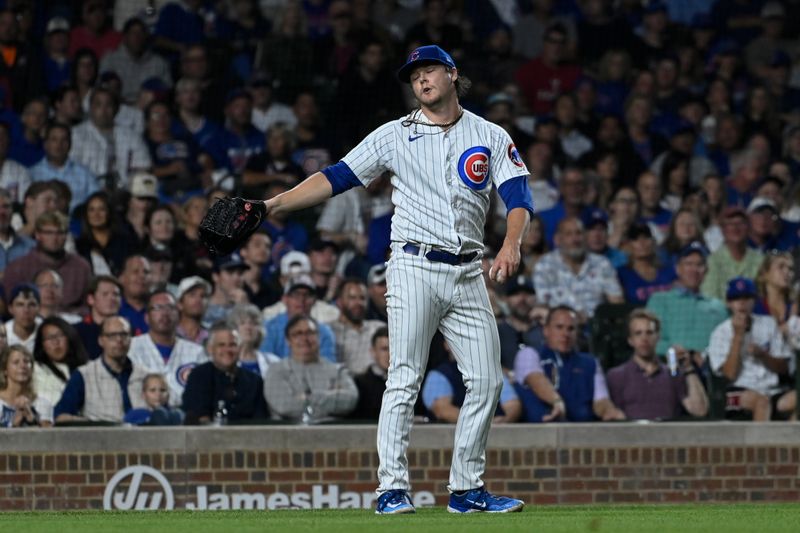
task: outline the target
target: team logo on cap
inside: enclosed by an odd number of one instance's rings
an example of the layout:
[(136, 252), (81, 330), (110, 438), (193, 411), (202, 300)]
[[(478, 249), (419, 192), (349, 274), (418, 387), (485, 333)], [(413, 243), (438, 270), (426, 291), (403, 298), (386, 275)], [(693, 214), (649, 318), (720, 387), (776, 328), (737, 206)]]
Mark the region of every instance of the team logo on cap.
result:
[(196, 365), (196, 363), (190, 363), (179, 366), (175, 373), (177, 382), (183, 387), (185, 387), (188, 381), (188, 378), (191, 372)]
[(420, 54), (420, 53), (419, 49), (415, 50), (409, 55), (408, 62), (414, 61), (417, 60)]
[(508, 147), (507, 152), (508, 157), (514, 165), (520, 168), (524, 168), (524, 164), (516, 147), (512, 142)]
[(486, 147), (482, 146), (477, 146), (466, 150), (461, 156), (458, 163), (458, 173), (464, 183), (473, 190), (483, 190), (489, 182), (489, 163), (491, 151)]

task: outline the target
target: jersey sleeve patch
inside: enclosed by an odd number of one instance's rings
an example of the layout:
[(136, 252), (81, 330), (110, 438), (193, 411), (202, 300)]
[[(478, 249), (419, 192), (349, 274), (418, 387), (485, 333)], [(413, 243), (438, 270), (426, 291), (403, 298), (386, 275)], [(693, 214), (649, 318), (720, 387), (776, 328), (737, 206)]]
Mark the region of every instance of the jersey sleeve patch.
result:
[(491, 153), (490, 149), (484, 146), (477, 146), (467, 149), (460, 157), (458, 163), (458, 173), (463, 182), (469, 187), (474, 190), (483, 190), (490, 181), (490, 159)]
[(517, 149), (514, 143), (509, 143), (507, 150), (507, 155), (509, 159), (516, 167), (521, 168), (526, 168)]

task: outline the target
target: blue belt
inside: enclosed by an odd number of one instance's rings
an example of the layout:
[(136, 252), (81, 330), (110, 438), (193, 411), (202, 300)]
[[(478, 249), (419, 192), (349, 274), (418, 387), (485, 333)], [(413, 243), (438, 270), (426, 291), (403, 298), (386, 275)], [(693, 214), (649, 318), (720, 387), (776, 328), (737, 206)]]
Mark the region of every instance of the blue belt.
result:
[[(437, 250), (430, 250), (424, 255), (429, 261), (444, 263), (452, 265), (457, 265), (471, 262), (478, 257), (478, 252), (474, 252), (466, 254), (462, 254), (458, 255), (443, 251)], [(407, 243), (402, 248), (405, 253), (418, 256), (421, 250), (420, 246), (411, 243)]]

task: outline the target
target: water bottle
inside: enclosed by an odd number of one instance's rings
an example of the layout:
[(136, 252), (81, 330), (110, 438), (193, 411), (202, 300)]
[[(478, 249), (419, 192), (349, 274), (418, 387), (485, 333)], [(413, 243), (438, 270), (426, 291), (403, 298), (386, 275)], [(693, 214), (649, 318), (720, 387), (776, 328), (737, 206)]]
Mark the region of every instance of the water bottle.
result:
[(227, 425), (228, 421), (228, 411), (224, 400), (219, 400), (217, 403), (217, 407), (214, 413), (213, 422), (213, 426), (219, 427)]
[(669, 370), (671, 376), (678, 376), (678, 360), (676, 352), (674, 348), (669, 348), (667, 352), (667, 361)]

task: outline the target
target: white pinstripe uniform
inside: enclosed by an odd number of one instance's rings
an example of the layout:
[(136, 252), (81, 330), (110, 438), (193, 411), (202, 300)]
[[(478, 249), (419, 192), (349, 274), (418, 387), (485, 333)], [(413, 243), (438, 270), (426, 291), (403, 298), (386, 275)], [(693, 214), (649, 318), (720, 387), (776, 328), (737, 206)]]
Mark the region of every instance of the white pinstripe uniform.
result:
[[(365, 186), (385, 171), (392, 172), (394, 215), (392, 221), (392, 254), (387, 268), (387, 295), (391, 364), (378, 427), (379, 493), (394, 489), (410, 490), (406, 452), (413, 415), (413, 408), (427, 363), (431, 340), (438, 327), (453, 350), (468, 391), (456, 427), (454, 452), (448, 488), (454, 492), (482, 487), (481, 477), (485, 466), (485, 446), (502, 385), (499, 337), (482, 275), (480, 259), (483, 248), (483, 228), (489, 207), (492, 184), (499, 186), (509, 179), (529, 174), (505, 130), (465, 110), (459, 121), (445, 132), (437, 126), (413, 124), (404, 126), (402, 119), (387, 123), (370, 134), (342, 160)], [(455, 265), (432, 261), (424, 256), (430, 249), (474, 257), (471, 261)], [(419, 255), (403, 252), (407, 243), (419, 245)]]

